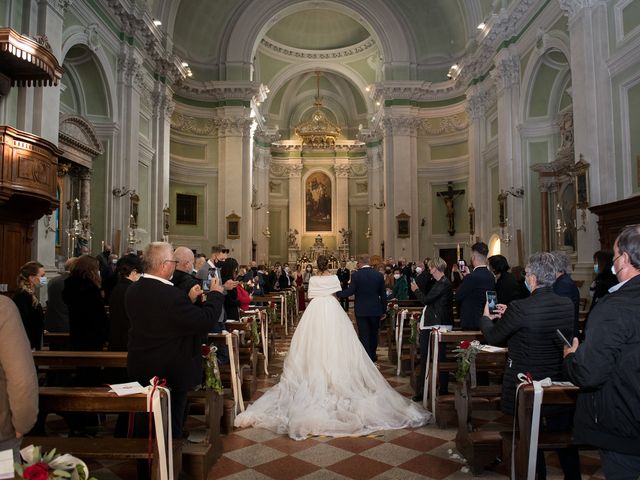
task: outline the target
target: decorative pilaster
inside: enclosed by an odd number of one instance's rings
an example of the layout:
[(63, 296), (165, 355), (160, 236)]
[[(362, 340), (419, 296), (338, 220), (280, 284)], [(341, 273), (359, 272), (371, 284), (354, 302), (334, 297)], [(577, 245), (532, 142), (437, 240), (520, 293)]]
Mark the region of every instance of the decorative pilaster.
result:
[(80, 185), (80, 220), (90, 225), (91, 186), (91, 182), (92, 174), (91, 170), (83, 167), (79, 175)]
[(301, 159), (292, 159), (293, 163), (287, 165), (285, 171), (288, 178), (289, 204), (289, 223), (288, 228), (300, 232), (304, 232), (303, 223), (303, 211), (304, 199), (301, 181), (301, 176), (303, 167)]
[(253, 240), (256, 244), (256, 261), (259, 263), (267, 263), (269, 258), (269, 238), (265, 236), (264, 232), (268, 232), (269, 192), (269, 173), (271, 162), (271, 143), (278, 137), (265, 134), (265, 132), (257, 132), (254, 136), (254, 154), (252, 198), (251, 205), (253, 212)]
[[(523, 173), (520, 137), (518, 130), (520, 93), (520, 61), (515, 49), (509, 48), (500, 51), (495, 58), (495, 67), (491, 74), (497, 88), (497, 101), (498, 121), (500, 132), (498, 143), (499, 169), (499, 189), (506, 191), (513, 188), (519, 188), (523, 186)], [(507, 229), (511, 238), (516, 239), (517, 230), (524, 231), (524, 199), (516, 198), (509, 198), (510, 205), (507, 210), (509, 214)], [(519, 257), (517, 249), (518, 241), (514, 241), (507, 245), (503, 254), (512, 261), (516, 261)], [(520, 252), (521, 257), (525, 252)]]
[[(385, 205), (385, 252), (386, 256), (413, 258), (419, 256), (418, 219), (417, 154), (417, 130), (421, 123), (416, 116), (416, 112), (410, 107), (391, 107), (383, 120), (384, 132), (384, 178), (383, 183), (387, 189), (384, 201)], [(411, 236), (407, 238), (397, 238), (396, 225), (396, 216), (403, 211), (410, 216), (410, 228)]]
[[(595, 205), (607, 203), (632, 194), (630, 178), (619, 179), (625, 173), (617, 171), (615, 162), (616, 154), (613, 142), (613, 105), (610, 74), (607, 62), (609, 58), (609, 23), (606, 2), (595, 0), (559, 0), (560, 7), (569, 18), (569, 32), (571, 49), (570, 58), (574, 122), (574, 149), (576, 158), (581, 154), (590, 165), (589, 175), (590, 179), (590, 204)], [(588, 273), (593, 251), (599, 249), (597, 223), (597, 217), (588, 213), (586, 221), (586, 231), (577, 231), (578, 262), (584, 271)]]
[(155, 160), (151, 168), (152, 184), (157, 187), (152, 190), (148, 205), (150, 206), (150, 233), (152, 239), (160, 239), (164, 237), (165, 226), (164, 216), (164, 207), (172, 204), (169, 194), (170, 166), (170, 141), (171, 117), (175, 104), (172, 99), (174, 94), (171, 89), (160, 82), (156, 82), (155, 89), (151, 96), (153, 109), (152, 124), (152, 141), (155, 151)]
[(342, 158), (337, 160), (333, 167), (336, 177), (336, 216), (335, 229), (338, 230), (343, 228), (349, 230), (351, 229), (349, 222), (349, 204), (348, 181), (351, 169), (347, 159)]

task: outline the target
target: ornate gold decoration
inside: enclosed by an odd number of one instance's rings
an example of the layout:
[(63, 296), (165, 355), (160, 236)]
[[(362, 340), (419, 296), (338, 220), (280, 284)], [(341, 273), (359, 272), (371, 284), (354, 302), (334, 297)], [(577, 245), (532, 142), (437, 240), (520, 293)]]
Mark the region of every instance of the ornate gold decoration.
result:
[(301, 123), (295, 128), (295, 132), (302, 140), (303, 146), (309, 146), (315, 148), (324, 148), (334, 146), (337, 138), (341, 135), (341, 128), (330, 121), (321, 109), (322, 105), (322, 98), (320, 97), (319, 82), (320, 77), (319, 72), (316, 72), (317, 82), (317, 93), (314, 104), (317, 109), (313, 112), (311, 120)]

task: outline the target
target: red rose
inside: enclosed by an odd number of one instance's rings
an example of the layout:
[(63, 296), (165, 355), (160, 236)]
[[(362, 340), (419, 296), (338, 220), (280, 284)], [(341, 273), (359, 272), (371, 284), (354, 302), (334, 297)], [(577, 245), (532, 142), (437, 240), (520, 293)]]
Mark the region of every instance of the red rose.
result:
[(39, 462), (24, 469), (23, 478), (27, 480), (47, 480), (49, 476), (49, 467), (47, 463)]
[(459, 348), (464, 350), (469, 349), (470, 345), (471, 347), (471, 342), (467, 340), (464, 340), (460, 342), (460, 344)]
[(202, 346), (201, 344), (201, 356), (204, 357), (208, 357), (209, 354), (211, 350), (211, 347), (208, 345), (203, 344)]

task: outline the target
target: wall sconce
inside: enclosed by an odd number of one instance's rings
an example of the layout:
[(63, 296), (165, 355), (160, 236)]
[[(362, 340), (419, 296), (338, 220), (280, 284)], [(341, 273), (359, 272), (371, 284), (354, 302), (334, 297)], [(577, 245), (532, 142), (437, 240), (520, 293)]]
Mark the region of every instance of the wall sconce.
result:
[(122, 188), (115, 188), (111, 191), (115, 198), (116, 197), (123, 197), (130, 194), (135, 193), (135, 189), (127, 189), (129, 188), (123, 186)]
[(515, 189), (512, 187), (513, 188), (507, 190), (503, 192), (506, 196), (510, 195), (516, 198), (522, 198), (524, 195), (524, 190), (523, 188), (519, 188)]
[(267, 220), (266, 227), (263, 231), (263, 235), (267, 238), (269, 238), (271, 237), (271, 233), (269, 229), (269, 210), (266, 211), (267, 216)]
[(386, 207), (386, 205), (384, 201), (380, 202), (382, 203), (374, 203), (368, 206), (371, 207), (372, 207), (376, 209), (382, 209)]

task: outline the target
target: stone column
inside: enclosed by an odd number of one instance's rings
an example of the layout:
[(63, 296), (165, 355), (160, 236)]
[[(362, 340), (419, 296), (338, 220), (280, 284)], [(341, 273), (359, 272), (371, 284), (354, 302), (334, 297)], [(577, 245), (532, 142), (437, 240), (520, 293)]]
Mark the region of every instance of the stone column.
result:
[[(219, 112), (223, 117), (216, 119), (219, 125), (218, 132), (218, 159), (219, 164), (218, 205), (218, 241), (224, 244), (232, 250), (231, 255), (241, 263), (249, 261), (251, 257), (252, 237), (251, 227), (252, 227), (251, 197), (250, 193), (252, 188), (251, 182), (250, 135), (250, 129), (252, 121), (249, 116), (250, 110), (244, 107), (225, 107), (223, 111)], [(227, 239), (227, 224), (226, 217), (233, 213), (240, 216), (240, 239)]]
[[(411, 107), (391, 107), (383, 120), (384, 128), (384, 184), (387, 188), (385, 212), (385, 256), (413, 258), (419, 255), (419, 224), (417, 176), (417, 129), (419, 121)], [(403, 212), (410, 215), (410, 238), (397, 238), (396, 225), (396, 216)]]
[(163, 211), (165, 207), (171, 205), (171, 200), (169, 196), (170, 170), (170, 141), (171, 117), (175, 104), (172, 99), (174, 94), (171, 88), (157, 81), (152, 95), (153, 107), (152, 132), (152, 141), (155, 148), (155, 155), (151, 171), (153, 188), (150, 193), (153, 198), (149, 198), (150, 214), (149, 232), (151, 241), (163, 239), (164, 222), (163, 217)]
[[(117, 140), (115, 160), (112, 164), (111, 176), (107, 178), (107, 191), (111, 192), (114, 188), (137, 189), (138, 183), (140, 95), (150, 93), (145, 86), (141, 54), (136, 50), (130, 47), (122, 51), (118, 59), (118, 77), (117, 94), (118, 108), (120, 116), (119, 121), (121, 128)], [(124, 253), (127, 248), (129, 225), (129, 214), (130, 206), (127, 196), (119, 197), (109, 196), (112, 207), (106, 223), (105, 240), (112, 243), (115, 252)], [(120, 231), (120, 243), (116, 245), (116, 231)], [(160, 188), (160, 184), (156, 179), (153, 183), (155, 189)], [(158, 161), (156, 152), (153, 169)]]
[[(48, 140), (58, 145), (59, 121), (60, 85), (40, 88), (27, 88), (19, 89), (18, 98), (18, 127)], [(70, 2), (61, 0), (38, 0), (30, 2), (24, 2), (24, 13), (23, 20), (27, 18), (30, 26), (16, 29), (31, 35), (46, 36), (51, 51), (61, 65), (63, 25), (64, 14)], [(32, 258), (42, 263), (48, 272), (55, 272), (55, 235), (47, 235), (47, 228), (43, 217), (35, 223), (32, 247)], [(40, 298), (42, 302), (46, 301), (46, 289), (42, 289)], [(29, 12), (29, 4), (32, 4)]]
[(90, 215), (91, 195), (91, 184), (92, 172), (87, 168), (82, 168), (79, 175), (80, 185), (80, 218), (82, 222), (86, 221), (89, 225), (91, 217)]
[[(517, 129), (518, 123), (518, 113), (520, 97), (520, 76), (519, 69), (520, 61), (515, 50), (508, 48), (500, 51), (495, 58), (495, 67), (491, 74), (497, 88), (497, 108), (500, 133), (498, 141), (499, 169), (499, 179), (500, 189), (505, 190), (522, 187), (524, 183), (523, 178), (522, 159), (519, 133)], [(517, 230), (520, 229), (524, 234), (524, 198), (516, 198), (509, 196), (506, 201), (510, 203), (507, 207), (509, 225), (507, 227), (512, 239), (511, 243), (503, 248), (501, 253), (513, 263), (518, 261), (517, 242)]]
[[(581, 153), (590, 165), (589, 175), (590, 181), (590, 205), (597, 205), (623, 198), (631, 194), (629, 181), (623, 181), (624, 187), (621, 192), (617, 187), (617, 180), (624, 172), (616, 172), (613, 127), (612, 96), (610, 75), (607, 63), (609, 56), (609, 26), (606, 2), (595, 0), (559, 0), (560, 7), (568, 17), (571, 53), (570, 57), (574, 122), (574, 148), (576, 161)], [(591, 279), (592, 269), (592, 253), (599, 249), (597, 222), (597, 217), (587, 211), (586, 226), (588, 230), (577, 232), (577, 243), (578, 263), (587, 277)]]
[[(303, 211), (304, 199), (301, 181), (301, 176), (303, 167), (301, 158), (299, 159), (292, 159), (292, 163), (286, 166), (286, 173), (288, 177), (289, 207), (288, 229), (295, 229), (301, 234), (298, 240), (301, 240), (303, 229)], [(272, 234), (281, 234), (278, 232), (272, 232)]]
[(468, 135), (469, 161), (469, 175), (467, 185), (467, 196), (469, 204), (473, 204), (475, 211), (475, 235), (487, 242), (491, 226), (491, 221), (489, 203), (491, 194), (488, 188), (487, 173), (482, 160), (482, 152), (485, 146), (486, 130), (485, 111), (488, 100), (488, 93), (482, 84), (470, 86), (466, 93), (467, 101), (466, 109), (469, 119)]
[(384, 237), (384, 222), (383, 209), (379, 209), (374, 206), (384, 202), (384, 183), (383, 185), (384, 172), (382, 140), (382, 136), (372, 137), (367, 143), (368, 171), (368, 199), (369, 225), (372, 235), (369, 241), (369, 253), (372, 255), (377, 254), (381, 254), (380, 248), (380, 244)]
[[(336, 216), (335, 229), (338, 231), (343, 228), (349, 230), (349, 202), (348, 181), (350, 170), (347, 158), (336, 159), (336, 163), (334, 166), (334, 170), (336, 177)], [(341, 239), (338, 235), (336, 244), (338, 247), (341, 243)]]
[(271, 156), (270, 141), (256, 135), (254, 146), (254, 161), (253, 170), (254, 170), (252, 195), (253, 213), (253, 230), (252, 235), (253, 239), (256, 243), (256, 261), (259, 263), (267, 263), (269, 256), (269, 240), (263, 233), (267, 227), (268, 223), (269, 195), (269, 172), (271, 160)]

